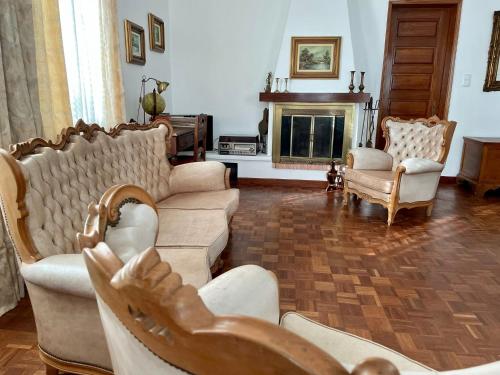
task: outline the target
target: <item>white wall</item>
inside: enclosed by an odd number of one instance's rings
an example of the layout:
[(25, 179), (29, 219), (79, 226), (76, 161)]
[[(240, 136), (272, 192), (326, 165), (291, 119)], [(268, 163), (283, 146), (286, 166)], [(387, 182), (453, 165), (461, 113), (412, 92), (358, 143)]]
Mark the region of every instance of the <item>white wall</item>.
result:
[(174, 106), (173, 112), (178, 114), (191, 113), (206, 113), (214, 115), (214, 138), (221, 134), (258, 134), (258, 123), (261, 119), (264, 104), (258, 102), (258, 93), (263, 90), (267, 72), (274, 70), (290, 0), (183, 0), (169, 1), (171, 18), (172, 48), (172, 87)]
[[(164, 0), (119, 0), (117, 2), (118, 26), (119, 32), (123, 82), (125, 93), (125, 100), (127, 121), (131, 118), (137, 119), (137, 110), (142, 76), (153, 77), (160, 80), (171, 81), (170, 65), (171, 47), (170, 16), (169, 16), (168, 1)], [(124, 33), (124, 24), (125, 18), (143, 27), (145, 31), (146, 51), (146, 65), (141, 65), (130, 64), (126, 62), (125, 42)], [(149, 45), (148, 14), (150, 12), (159, 17), (165, 22), (166, 44), (166, 49), (164, 53), (160, 53), (150, 50)], [(166, 112), (171, 111), (172, 107), (172, 91), (170, 86), (162, 95), (167, 102)], [(154, 82), (147, 83), (146, 91), (149, 92), (155, 88)], [(142, 122), (142, 108), (139, 121)]]
[[(483, 92), (482, 89), (486, 74), (488, 53), (493, 23), (493, 12), (500, 9), (500, 0), (481, 0), (479, 5), (477, 0), (464, 0), (463, 5), (454, 74), (449, 114), (449, 119), (457, 121), (457, 127), (445, 170), (444, 175), (454, 176), (459, 172), (463, 141), (462, 136), (500, 136), (500, 92)], [(463, 74), (472, 74), (471, 87), (462, 87)]]

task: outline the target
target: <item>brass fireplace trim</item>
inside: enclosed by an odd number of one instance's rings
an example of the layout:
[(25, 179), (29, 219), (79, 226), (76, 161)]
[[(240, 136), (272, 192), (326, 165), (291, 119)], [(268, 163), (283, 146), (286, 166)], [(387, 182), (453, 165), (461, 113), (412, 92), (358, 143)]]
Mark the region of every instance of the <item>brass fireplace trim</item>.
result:
[(282, 125), (281, 119), (284, 112), (290, 114), (298, 114), (301, 110), (305, 114), (310, 114), (325, 115), (324, 111), (328, 111), (333, 115), (344, 114), (345, 118), (344, 123), (344, 135), (342, 153), (342, 159), (345, 163), (347, 154), (352, 146), (352, 135), (354, 123), (355, 107), (354, 103), (282, 103), (274, 105), (273, 126), (272, 155), (272, 163), (278, 163), (282, 162), (287, 163), (291, 163), (295, 162), (305, 164), (326, 164), (330, 162), (331, 158), (317, 158), (312, 161), (308, 158), (281, 158), (280, 153), (281, 127)]

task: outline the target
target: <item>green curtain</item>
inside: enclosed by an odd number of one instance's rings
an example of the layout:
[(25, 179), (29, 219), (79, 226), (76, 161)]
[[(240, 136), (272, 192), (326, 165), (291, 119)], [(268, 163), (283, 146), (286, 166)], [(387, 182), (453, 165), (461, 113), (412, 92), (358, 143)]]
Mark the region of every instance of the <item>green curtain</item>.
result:
[[(0, 0), (0, 134), (0, 146), (7, 149), (9, 144), (20, 142), (32, 137), (42, 136), (42, 123), (39, 104), (35, 55), (35, 45), (33, 29), (32, 0)], [(22, 293), (22, 285), (20, 281), (15, 254), (2, 221), (0, 228), (0, 315), (15, 307)]]

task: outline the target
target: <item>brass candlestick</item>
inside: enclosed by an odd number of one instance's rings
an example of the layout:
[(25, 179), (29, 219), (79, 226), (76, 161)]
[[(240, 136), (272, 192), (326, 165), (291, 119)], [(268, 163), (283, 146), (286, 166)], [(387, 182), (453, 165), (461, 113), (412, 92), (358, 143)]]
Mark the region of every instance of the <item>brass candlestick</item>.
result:
[(365, 72), (361, 72), (361, 76), (359, 88), (359, 92), (362, 93), (365, 87), (364, 84), (364, 80)]
[(351, 75), (351, 79), (349, 87), (349, 93), (353, 93), (354, 91), (355, 86), (354, 83), (354, 79), (355, 71), (350, 71)]
[(280, 93), (279, 86), (280, 78), (275, 78), (276, 83), (276, 87), (274, 93)]

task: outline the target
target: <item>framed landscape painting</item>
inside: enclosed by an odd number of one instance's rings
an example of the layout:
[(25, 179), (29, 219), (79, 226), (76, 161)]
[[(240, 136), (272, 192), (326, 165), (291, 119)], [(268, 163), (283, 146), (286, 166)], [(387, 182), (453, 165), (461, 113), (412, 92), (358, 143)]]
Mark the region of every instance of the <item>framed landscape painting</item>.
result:
[(341, 41), (341, 37), (292, 37), (291, 44), (291, 55), (290, 78), (313, 79), (317, 78), (326, 79), (339, 79), (339, 65)]
[(135, 64), (144, 65), (146, 61), (145, 54), (145, 42), (144, 29), (140, 26), (128, 20), (125, 20), (125, 35), (126, 57), (127, 62)]
[(165, 52), (165, 38), (164, 23), (162, 19), (150, 13), (149, 12), (148, 19), (149, 27), (150, 45), (150, 49), (154, 51), (161, 52)]
[(483, 87), (483, 91), (500, 91), (500, 10), (494, 12), (494, 17), (492, 33), (489, 51), (489, 55), (488, 59), (486, 79)]

